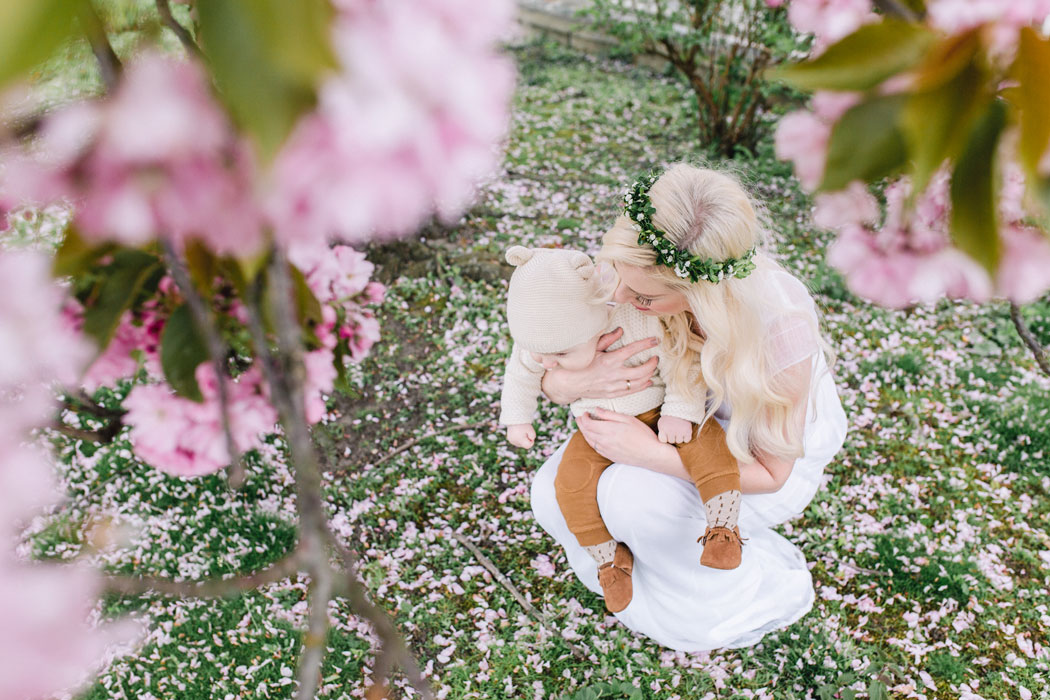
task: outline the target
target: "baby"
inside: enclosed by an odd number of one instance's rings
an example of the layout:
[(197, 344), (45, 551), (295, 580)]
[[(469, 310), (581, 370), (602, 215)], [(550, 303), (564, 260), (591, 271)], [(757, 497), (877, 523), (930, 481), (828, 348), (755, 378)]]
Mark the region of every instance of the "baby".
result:
[[(610, 307), (608, 303), (616, 280), (601, 280), (591, 259), (583, 252), (555, 249), (529, 249), (516, 245), (507, 251), (506, 258), (515, 267), (508, 293), (508, 321), (514, 344), (505, 372), (499, 423), (507, 426), (509, 442), (524, 449), (533, 446), (536, 434), (532, 424), (544, 372), (552, 368), (579, 369), (589, 366), (595, 356), (600, 335), (621, 326), (624, 334), (610, 349), (649, 337), (663, 337), (660, 321), (626, 304)], [(705, 409), (670, 383), (671, 367), (658, 347), (635, 354), (628, 363), (637, 366), (656, 354), (659, 364), (650, 386), (616, 399), (579, 399), (569, 406), (577, 417), (596, 407), (633, 415), (658, 432), (662, 441), (677, 445), (683, 463), (700, 492), (709, 523), (700, 564), (727, 570), (740, 566), (741, 542), (737, 528), (739, 509), (739, 469), (726, 444), (724, 432), (717, 422), (709, 419), (699, 430)], [(631, 602), (633, 557), (627, 546), (614, 540), (602, 520), (597, 501), (597, 482), (610, 461), (596, 453), (578, 430), (572, 435), (562, 459), (555, 482), (557, 500), (570, 530), (598, 565), (598, 576), (609, 612), (622, 611)]]

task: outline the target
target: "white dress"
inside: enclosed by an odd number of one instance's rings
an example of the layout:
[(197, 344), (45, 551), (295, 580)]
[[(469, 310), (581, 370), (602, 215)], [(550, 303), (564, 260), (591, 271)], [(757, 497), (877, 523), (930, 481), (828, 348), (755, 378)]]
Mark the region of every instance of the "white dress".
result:
[[(815, 597), (811, 577), (800, 549), (770, 528), (801, 514), (822, 483), (823, 470), (843, 445), (847, 423), (832, 376), (821, 352), (808, 355), (812, 371), (811, 396), (806, 413), (803, 456), (796, 461), (787, 482), (776, 493), (743, 495), (739, 523), (745, 541), (740, 567), (726, 571), (699, 566), (701, 547), (696, 541), (706, 528), (705, 512), (696, 487), (687, 481), (632, 465), (614, 464), (605, 470), (598, 484), (599, 508), (612, 537), (627, 544), (634, 555), (633, 599), (627, 608), (615, 616), (629, 628), (677, 651), (698, 651), (754, 645), (767, 633), (791, 624), (809, 611)], [(533, 511), (538, 522), (564, 548), (570, 565), (583, 584), (600, 595), (596, 565), (568, 529), (555, 498), (554, 482), (564, 445), (536, 472), (531, 493)], [(814, 314), (808, 292), (795, 278), (782, 271), (770, 271), (790, 297), (807, 300), (799, 306)], [(723, 405), (715, 417), (725, 426), (730, 407)]]

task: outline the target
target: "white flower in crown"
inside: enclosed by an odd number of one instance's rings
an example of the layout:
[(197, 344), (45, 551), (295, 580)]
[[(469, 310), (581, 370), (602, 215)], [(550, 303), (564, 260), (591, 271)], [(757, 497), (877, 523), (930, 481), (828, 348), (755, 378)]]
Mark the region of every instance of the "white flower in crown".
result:
[(726, 270), (726, 274), (731, 275), (734, 273), (734, 269), (732, 264), (731, 264), (727, 266)]
[(722, 280), (724, 276), (724, 273), (722, 269), (719, 269), (717, 277), (718, 281)]
[(633, 221), (631, 222), (631, 226), (636, 232), (641, 232), (642, 230), (641, 226), (637, 223)]
[(688, 277), (688, 271), (680, 265), (676, 265), (674, 269), (676, 276), (683, 279)]

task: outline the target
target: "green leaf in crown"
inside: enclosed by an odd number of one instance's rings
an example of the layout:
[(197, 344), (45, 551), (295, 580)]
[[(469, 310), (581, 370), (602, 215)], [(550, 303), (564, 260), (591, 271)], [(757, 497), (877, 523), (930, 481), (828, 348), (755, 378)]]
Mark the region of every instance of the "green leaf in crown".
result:
[(718, 262), (710, 258), (701, 258), (679, 249), (667, 238), (664, 232), (656, 228), (652, 221), (655, 210), (647, 193), (658, 177), (651, 173), (639, 178), (624, 195), (624, 214), (639, 233), (638, 245), (648, 245), (656, 251), (658, 264), (671, 268), (678, 277), (696, 282), (702, 279), (715, 284), (726, 278), (745, 278), (755, 269), (753, 259), (757, 248), (752, 247), (739, 258), (728, 258)]

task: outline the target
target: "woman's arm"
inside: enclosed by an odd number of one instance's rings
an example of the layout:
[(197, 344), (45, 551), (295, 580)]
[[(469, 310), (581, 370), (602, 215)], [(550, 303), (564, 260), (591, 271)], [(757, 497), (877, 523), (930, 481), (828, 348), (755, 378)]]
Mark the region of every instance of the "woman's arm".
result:
[(602, 336), (594, 359), (588, 367), (580, 370), (553, 369), (545, 372), (541, 385), (544, 394), (552, 401), (559, 404), (567, 404), (580, 398), (617, 398), (639, 391), (651, 385), (651, 377), (656, 368), (658, 358), (654, 356), (644, 363), (634, 367), (627, 367), (623, 364), (632, 356), (639, 352), (650, 349), (659, 343), (659, 339), (651, 338), (639, 340), (613, 351), (605, 350), (623, 335), (622, 328)]
[(751, 463), (740, 463), (741, 493), (771, 493), (779, 490), (790, 475), (793, 468), (794, 460), (786, 460), (756, 451), (756, 461)]

